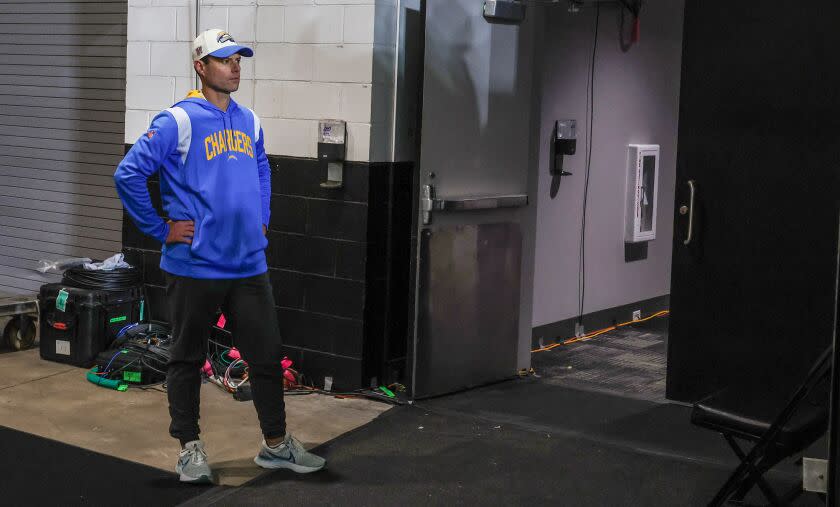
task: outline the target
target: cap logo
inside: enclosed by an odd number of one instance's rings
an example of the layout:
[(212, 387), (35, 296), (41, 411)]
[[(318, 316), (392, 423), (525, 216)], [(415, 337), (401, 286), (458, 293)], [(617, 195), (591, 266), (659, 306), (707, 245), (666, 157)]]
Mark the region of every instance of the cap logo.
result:
[(227, 42), (235, 42), (235, 41), (231, 35), (226, 32), (220, 32), (217, 37), (217, 42), (221, 44)]
[(202, 46), (198, 46), (197, 48), (196, 46), (195, 53), (197, 55), (201, 55), (203, 50), (203, 48)]

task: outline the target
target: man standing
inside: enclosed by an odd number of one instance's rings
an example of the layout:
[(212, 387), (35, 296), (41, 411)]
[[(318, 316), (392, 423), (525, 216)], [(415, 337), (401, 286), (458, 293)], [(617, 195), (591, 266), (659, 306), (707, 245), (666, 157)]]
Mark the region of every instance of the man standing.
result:
[[(218, 307), (223, 307), (236, 332), (234, 339), (248, 364), (254, 402), (264, 439), (254, 462), (265, 468), (287, 468), (304, 474), (322, 469), (326, 461), (308, 452), (286, 431), (279, 333), (265, 255), (270, 209), (270, 172), (258, 115), (233, 101), (229, 95), (239, 88), (241, 58), (254, 56), (252, 49), (237, 44), (229, 33), (213, 28), (200, 34), (192, 44), (193, 64), (203, 89), (190, 92), (187, 98), (158, 114), (118, 167), (115, 174), (116, 187), (125, 208), (140, 230), (163, 243), (160, 268), (164, 270), (173, 341), (167, 379), (171, 435), (180, 441), (182, 448), (176, 468), (182, 482), (212, 482), (212, 475), (199, 433), (200, 370), (205, 361), (209, 326)], [(163, 208), (169, 220), (160, 219), (152, 205), (147, 187), (147, 178), (160, 171), (160, 186)]]

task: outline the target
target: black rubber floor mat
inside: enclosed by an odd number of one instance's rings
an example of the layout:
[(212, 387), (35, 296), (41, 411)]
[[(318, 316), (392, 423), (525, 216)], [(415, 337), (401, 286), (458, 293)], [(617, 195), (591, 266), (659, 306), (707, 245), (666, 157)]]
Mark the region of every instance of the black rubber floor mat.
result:
[(0, 426), (0, 505), (55, 506), (104, 506), (109, 505), (132, 506), (174, 506), (203, 493), (207, 488), (181, 484), (175, 474), (65, 444)]
[(299, 505), (315, 506), (338, 505), (388, 506), (451, 505), (603, 506), (608, 505), (681, 506), (704, 505), (726, 477), (729, 470), (669, 457), (646, 455), (593, 442), (478, 420), (467, 415), (440, 414), (417, 407), (404, 406), (392, 410), (362, 428), (342, 436), (317, 450), (328, 459), (328, 470), (305, 476), (279, 470), (203, 505), (224, 506)]

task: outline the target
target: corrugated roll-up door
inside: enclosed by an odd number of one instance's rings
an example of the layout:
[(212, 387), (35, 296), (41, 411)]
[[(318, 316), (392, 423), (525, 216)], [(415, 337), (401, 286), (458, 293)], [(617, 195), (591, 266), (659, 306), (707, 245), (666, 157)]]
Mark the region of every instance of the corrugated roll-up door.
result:
[(40, 273), (35, 269), (39, 260), (75, 257), (105, 258), (121, 251), (121, 205), (114, 188), (112, 176), (124, 150), (125, 70), (127, 1), (0, 0), (0, 293), (34, 293), (44, 283), (59, 280), (59, 275)]

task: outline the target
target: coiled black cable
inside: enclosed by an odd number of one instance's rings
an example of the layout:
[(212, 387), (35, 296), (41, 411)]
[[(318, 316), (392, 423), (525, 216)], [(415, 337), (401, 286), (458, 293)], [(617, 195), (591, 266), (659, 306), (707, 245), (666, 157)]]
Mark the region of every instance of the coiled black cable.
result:
[[(165, 382), (169, 362), (171, 358), (171, 336), (168, 327), (155, 324), (143, 324), (130, 325), (123, 329), (107, 351), (100, 355), (98, 359), (99, 375), (114, 380), (123, 380), (123, 372), (128, 371), (141, 374), (141, 380), (137, 383), (133, 383), (131, 387), (140, 387), (144, 385), (158, 385)], [(138, 382), (135, 378), (132, 382)]]
[(120, 268), (108, 271), (104, 271), (86, 270), (80, 267), (66, 270), (63, 275), (62, 283), (69, 286), (92, 290), (105, 290), (110, 291), (123, 290), (140, 285), (142, 281), (140, 270), (133, 268)]

